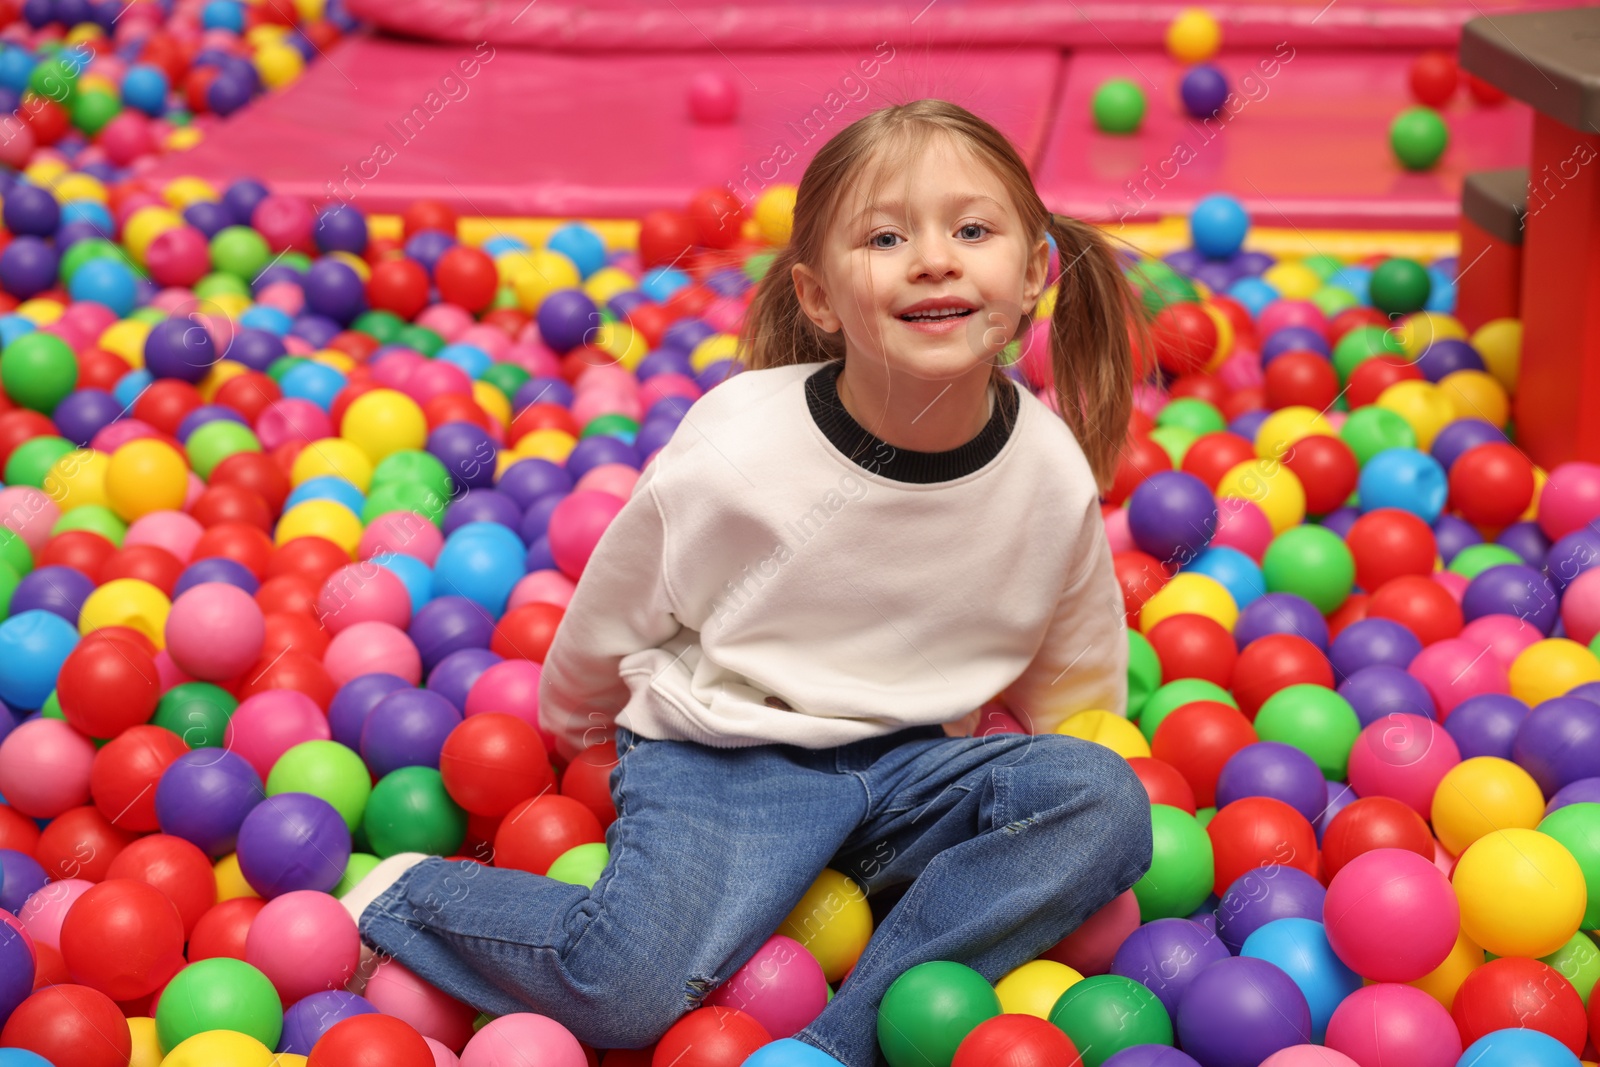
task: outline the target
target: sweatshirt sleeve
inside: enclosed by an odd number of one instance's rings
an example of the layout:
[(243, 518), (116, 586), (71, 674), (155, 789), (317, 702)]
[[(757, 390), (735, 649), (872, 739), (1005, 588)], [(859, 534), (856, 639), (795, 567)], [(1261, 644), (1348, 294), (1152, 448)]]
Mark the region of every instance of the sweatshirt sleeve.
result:
[(659, 459), (647, 465), (628, 500), (605, 529), (580, 577), (544, 660), (539, 688), (540, 723), (556, 737), (559, 755), (569, 760), (585, 748), (610, 738), (617, 713), (625, 706), (632, 694), (618, 673), (620, 663), (628, 655), (666, 643), (680, 630), (665, 577), (666, 530), (654, 483)]
[(1074, 713), (1097, 709), (1126, 715), (1128, 640), (1122, 593), (1115, 577), (1108, 540), (1097, 515), (1086, 537), (1089, 547), (1087, 558), (1066, 584), (1039, 650), (1023, 673), (1000, 694), (1009, 711), (1034, 734), (1050, 733)]

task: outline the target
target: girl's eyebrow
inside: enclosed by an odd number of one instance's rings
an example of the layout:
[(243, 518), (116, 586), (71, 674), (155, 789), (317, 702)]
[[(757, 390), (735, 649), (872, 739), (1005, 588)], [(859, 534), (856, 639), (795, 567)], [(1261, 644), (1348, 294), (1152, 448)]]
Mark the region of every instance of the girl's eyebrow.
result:
[[(952, 192), (941, 198), (944, 206), (958, 208), (979, 202), (988, 202), (1003, 210), (1004, 206), (1001, 202), (986, 194), (967, 192)], [(873, 214), (900, 214), (905, 207), (901, 200), (885, 200), (866, 205), (852, 220), (852, 225), (858, 225)]]

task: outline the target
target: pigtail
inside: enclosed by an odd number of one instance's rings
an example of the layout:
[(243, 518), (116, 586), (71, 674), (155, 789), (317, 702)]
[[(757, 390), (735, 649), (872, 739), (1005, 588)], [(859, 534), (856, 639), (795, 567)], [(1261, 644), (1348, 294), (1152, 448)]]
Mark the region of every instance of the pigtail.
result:
[(1059, 410), (1081, 445), (1103, 495), (1109, 489), (1117, 469), (1131, 417), (1135, 345), (1146, 325), (1140, 302), (1124, 276), (1119, 259), (1109, 240), (1095, 226), (1069, 216), (1051, 214), (1047, 229), (1056, 244), (1061, 263), (1050, 333), (1050, 355)]

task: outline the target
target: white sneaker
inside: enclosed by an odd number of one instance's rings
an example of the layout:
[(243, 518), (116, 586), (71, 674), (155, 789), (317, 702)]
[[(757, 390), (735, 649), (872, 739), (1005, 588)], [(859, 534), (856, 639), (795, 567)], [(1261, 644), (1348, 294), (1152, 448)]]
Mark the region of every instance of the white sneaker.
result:
[(361, 915), (368, 906), (387, 890), (407, 871), (428, 856), (419, 852), (402, 852), (382, 860), (366, 875), (339, 899), (358, 926)]

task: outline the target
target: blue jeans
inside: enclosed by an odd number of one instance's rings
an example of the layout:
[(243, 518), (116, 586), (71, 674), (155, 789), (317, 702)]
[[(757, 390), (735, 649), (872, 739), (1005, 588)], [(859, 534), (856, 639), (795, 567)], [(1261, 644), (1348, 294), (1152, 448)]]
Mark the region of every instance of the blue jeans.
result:
[(438, 988), (488, 1013), (536, 1012), (554, 1018), (594, 1048), (643, 1048), (730, 976), (773, 934), (825, 866), (851, 874), (870, 892), (910, 883), (824, 1011), (795, 1037), (854, 1067), (879, 1064), (877, 1006), (888, 986), (908, 968), (934, 959), (964, 962), (992, 982), (1045, 951), (1142, 876), (1152, 859), (1149, 797), (1127, 762), (1102, 746), (1062, 735), (950, 738), (939, 727), (919, 727), (830, 749), (774, 745), (725, 749), (617, 732), (619, 761), (609, 780), (618, 816), (606, 832), (610, 860), (592, 890), (525, 872), (433, 858), (418, 863), (366, 909), (359, 924), (364, 939)]

